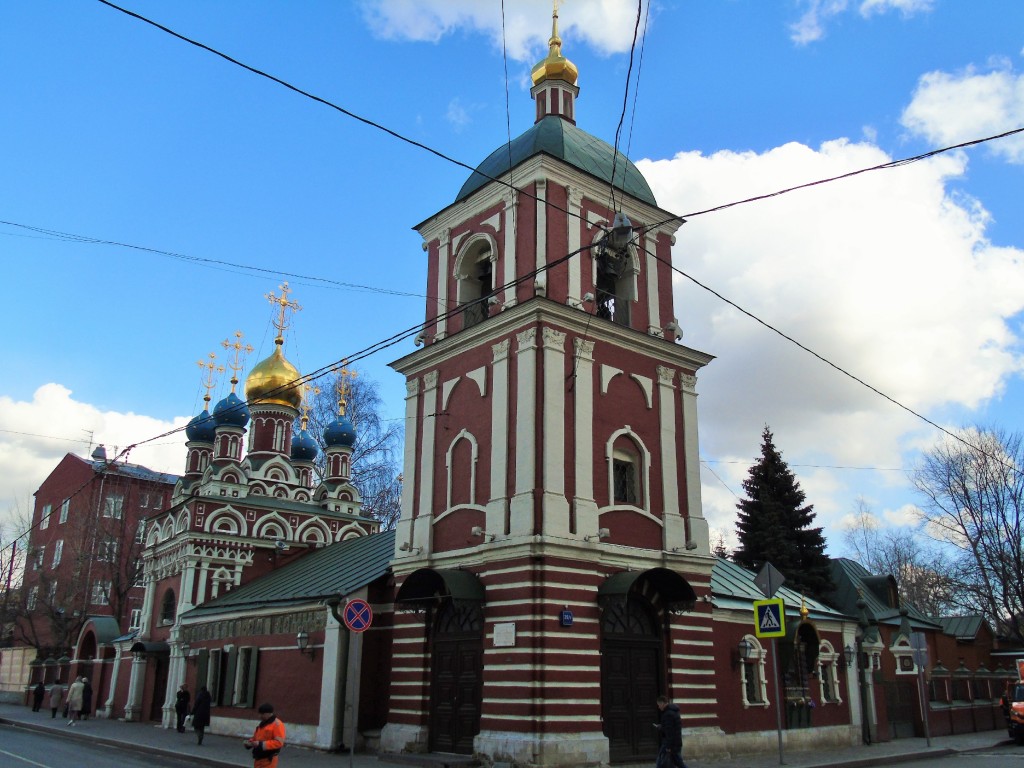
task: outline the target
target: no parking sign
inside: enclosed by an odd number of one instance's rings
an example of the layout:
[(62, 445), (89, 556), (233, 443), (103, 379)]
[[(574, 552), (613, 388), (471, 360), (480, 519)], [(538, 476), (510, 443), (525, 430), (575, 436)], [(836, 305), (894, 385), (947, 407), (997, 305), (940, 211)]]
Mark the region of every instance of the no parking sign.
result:
[(361, 599), (352, 599), (347, 604), (344, 610), (343, 619), (345, 626), (352, 632), (360, 633), (368, 629), (372, 624), (373, 614), (370, 605), (365, 601)]

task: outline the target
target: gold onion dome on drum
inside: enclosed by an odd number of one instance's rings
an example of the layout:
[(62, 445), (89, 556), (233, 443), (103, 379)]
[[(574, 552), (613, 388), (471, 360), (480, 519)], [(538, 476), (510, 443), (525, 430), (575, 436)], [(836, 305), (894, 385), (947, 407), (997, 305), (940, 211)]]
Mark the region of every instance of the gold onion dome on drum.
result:
[(246, 379), (245, 390), (246, 399), (255, 406), (266, 404), (282, 405), (298, 409), (302, 402), (302, 393), (299, 385), (300, 373), (282, 354), (283, 339), (279, 336), (275, 341), (276, 346), (272, 355), (258, 363), (251, 371)]
[(561, 39), (558, 34), (557, 22), (558, 20), (557, 3), (552, 18), (552, 34), (549, 40), (549, 55), (532, 69), (532, 81), (535, 85), (545, 80), (562, 80), (574, 86), (578, 76), (578, 69), (572, 62), (561, 54)]

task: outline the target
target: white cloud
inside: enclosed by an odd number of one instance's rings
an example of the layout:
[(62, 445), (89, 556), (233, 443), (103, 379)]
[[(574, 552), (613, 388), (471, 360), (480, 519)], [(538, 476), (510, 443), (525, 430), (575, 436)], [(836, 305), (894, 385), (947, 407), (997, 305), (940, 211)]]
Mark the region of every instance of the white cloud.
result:
[[(485, 34), (499, 51), (502, 45), (502, 9), (500, 3), (483, 3), (478, 0), (362, 0), (363, 16), (373, 32), (381, 38), (435, 43), (461, 29)], [(559, 35), (563, 40), (589, 44), (603, 54), (619, 53), (630, 50), (636, 20), (637, 6), (632, 0), (601, 0), (597, 2), (575, 3), (570, 12), (561, 12), (559, 20)], [(533, 64), (547, 46), (551, 31), (552, 4), (550, 0), (522, 0), (505, 6), (504, 34), (506, 48), (511, 59)], [(641, 18), (641, 34), (645, 21)]]
[[(949, 145), (989, 135), (993, 135), (1024, 126), (1024, 74), (1016, 74), (1009, 62), (996, 62), (990, 72), (979, 72), (972, 67), (958, 73), (930, 72), (920, 78), (911, 102), (901, 117), (901, 123), (911, 131), (937, 145)], [(1024, 163), (1024, 134), (1017, 135), (988, 143), (987, 149), (1013, 163)]]
[(458, 98), (454, 98), (449, 102), (446, 114), (446, 119), (455, 131), (459, 132), (471, 122), (471, 118), (467, 109)]
[[(74, 400), (70, 390), (57, 383), (47, 383), (36, 390), (31, 401), (19, 401), (0, 395), (0, 466), (5, 467), (0, 479), (0, 515), (6, 515), (16, 509), (31, 511), (33, 494), (67, 452), (87, 457), (90, 432), (95, 444), (106, 444), (109, 459), (120, 449), (184, 425), (188, 419), (181, 417), (168, 422), (142, 415), (101, 410), (94, 406)], [(185, 435), (179, 433), (147, 445), (139, 446), (131, 451), (126, 460), (154, 470), (179, 474), (185, 464)]]
[[(822, 39), (825, 35), (825, 25), (834, 18), (849, 11), (855, 4), (847, 0), (806, 0), (802, 3), (805, 7), (803, 15), (790, 28), (792, 41), (801, 45)], [(933, 4), (932, 0), (863, 0), (856, 8), (864, 19), (891, 11), (896, 11), (905, 17), (931, 11)]]
[[(673, 256), (678, 267), (819, 354), (907, 406), (925, 414), (949, 407), (974, 408), (1000, 393), (1008, 377), (1021, 370), (1019, 342), (1006, 321), (1024, 309), (1024, 249), (993, 247), (984, 236), (989, 217), (979, 201), (954, 197), (945, 186), (965, 173), (966, 156), (946, 155), (894, 169), (876, 172), (693, 218), (679, 230)], [(835, 525), (865, 488), (906, 484), (903, 473), (830, 470), (825, 466), (902, 467), (906, 451), (935, 441), (934, 429), (679, 276), (674, 293), (686, 344), (720, 356), (699, 374), (700, 437), (704, 459), (745, 459), (746, 466), (711, 465), (737, 494), (747, 466), (759, 453), (761, 426), (768, 424), (789, 464), (820, 465), (794, 470), (824, 526)], [(836, 139), (816, 149), (793, 143), (764, 152), (680, 153), (670, 160), (638, 162), (662, 207), (680, 214), (885, 162), (891, 159), (877, 146)], [(712, 527), (731, 527), (737, 501), (716, 479), (702, 472), (705, 513)]]

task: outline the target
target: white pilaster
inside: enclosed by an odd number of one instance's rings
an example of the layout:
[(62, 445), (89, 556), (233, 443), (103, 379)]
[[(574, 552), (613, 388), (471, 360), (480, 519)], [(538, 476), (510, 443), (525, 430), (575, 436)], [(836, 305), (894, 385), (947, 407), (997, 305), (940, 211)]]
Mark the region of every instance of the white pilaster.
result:
[(423, 376), (423, 412), (422, 437), (420, 445), (419, 494), (417, 515), (413, 527), (413, 546), (422, 547), (424, 551), (428, 551), (431, 537), (433, 516), (433, 499), (435, 463), (434, 459), (436, 434), (437, 415), (440, 408), (438, 382), (439, 377), (438, 372), (432, 371)]
[(687, 506), (686, 513), (688, 517), (689, 539), (697, 545), (696, 552), (702, 554), (710, 554), (709, 528), (707, 522), (703, 517), (700, 489), (700, 473), (697, 409), (696, 376), (685, 374), (681, 375), (684, 440), (684, 452), (687, 492)]
[(451, 228), (446, 228), (443, 232), (439, 242), (438, 251), (438, 263), (436, 292), (438, 320), (434, 333), (437, 339), (443, 339), (447, 334), (447, 322), (444, 314), (449, 311), (448, 302), (448, 284), (451, 242)]
[(565, 333), (546, 326), (543, 330), (543, 367), (544, 375), (542, 416), (543, 464), (543, 515), (542, 532), (548, 535), (565, 536), (569, 535), (569, 506), (565, 493), (565, 413), (567, 408), (565, 387)]
[(593, 432), (594, 406), (594, 341), (576, 338), (574, 342), (575, 358), (575, 373), (572, 385), (574, 404), (574, 436), (575, 450), (574, 454), (575, 484), (575, 532), (594, 531), (598, 529), (598, 511), (594, 496), (594, 453)]
[(507, 501), (507, 477), (508, 457), (515, 447), (510, 445), (508, 415), (509, 393), (509, 357), (510, 341), (506, 339), (492, 346), (493, 359), (492, 370), (490, 477), (486, 518), (486, 531), (497, 534), (505, 532)]
[[(581, 229), (584, 225), (583, 218), (581, 213), (582, 191), (579, 187), (571, 186), (568, 191), (568, 204), (567, 223), (568, 247), (570, 254), (575, 252), (581, 247)], [(571, 306), (580, 306), (582, 297), (582, 269), (583, 255), (577, 255), (568, 260), (568, 292), (567, 303)]]
[(533, 492), (536, 482), (536, 416), (537, 398), (536, 387), (537, 351), (536, 328), (530, 328), (517, 335), (516, 398), (515, 432), (516, 436), (515, 465), (515, 494), (511, 502), (510, 525), (510, 535), (530, 535), (534, 533), (534, 505)]
[(675, 404), (675, 370), (664, 366), (657, 366), (658, 387), (659, 445), (662, 492), (664, 503), (662, 512), (663, 528), (663, 546), (665, 550), (679, 549), (684, 550), (686, 542), (686, 527), (683, 512), (679, 507), (676, 421)]
[(512, 189), (507, 192), (506, 220), (504, 230), (504, 239), (503, 282), (507, 287), (504, 292), (503, 303), (506, 308), (516, 305), (516, 292), (513, 283), (516, 277), (516, 258), (517, 252), (515, 239), (518, 228), (516, 224), (518, 200), (518, 190)]
[(649, 318), (648, 331), (650, 335), (660, 337), (664, 335), (662, 328), (663, 324), (660, 313), (658, 268), (659, 264), (655, 256), (656, 241), (652, 235), (648, 234), (643, 238), (645, 263), (648, 317)]

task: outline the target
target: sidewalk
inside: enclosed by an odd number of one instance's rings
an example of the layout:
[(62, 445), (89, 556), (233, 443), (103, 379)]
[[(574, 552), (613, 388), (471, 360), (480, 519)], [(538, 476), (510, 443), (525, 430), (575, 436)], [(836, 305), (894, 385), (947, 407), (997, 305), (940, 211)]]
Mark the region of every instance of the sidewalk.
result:
[[(0, 704), (0, 723), (50, 733), (65, 739), (87, 740), (147, 753), (189, 758), (196, 764), (224, 768), (252, 768), (250, 753), (243, 748), (240, 738), (206, 735), (203, 746), (197, 745), (194, 732), (190, 730), (183, 734), (148, 723), (126, 723), (118, 720), (92, 719), (70, 726), (61, 718), (52, 719), (48, 709), (34, 714), (29, 707)], [(902, 739), (870, 746), (861, 746), (825, 751), (784, 753), (785, 765), (791, 768), (853, 768), (938, 757), (954, 753), (993, 748), (1004, 749), (1015, 756), (1024, 755), (1024, 749), (1010, 742), (1004, 729), (973, 734), (932, 738), (930, 749), (923, 738)], [(445, 756), (383, 756), (324, 752), (290, 745), (282, 755), (282, 768), (375, 768), (410, 764), (443, 768), (449, 762)], [(763, 754), (712, 761), (687, 759), (688, 768), (773, 768), (779, 765), (778, 751)], [(463, 756), (451, 756), (451, 764), (467, 765), (469, 761)]]

